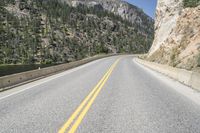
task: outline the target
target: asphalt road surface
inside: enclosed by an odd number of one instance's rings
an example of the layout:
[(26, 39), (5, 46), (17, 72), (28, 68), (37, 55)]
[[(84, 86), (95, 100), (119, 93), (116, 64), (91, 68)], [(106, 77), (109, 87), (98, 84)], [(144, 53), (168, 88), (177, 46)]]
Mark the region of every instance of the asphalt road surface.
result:
[(33, 82), (13, 89), (5, 92), (0, 93), (0, 133), (62, 133), (67, 132), (71, 133), (75, 132), (80, 133), (200, 133), (200, 106), (189, 98), (178, 92), (174, 89), (173, 84), (163, 81), (133, 61), (133, 57), (129, 56), (122, 56), (118, 57), (111, 57), (95, 61), (74, 69)]

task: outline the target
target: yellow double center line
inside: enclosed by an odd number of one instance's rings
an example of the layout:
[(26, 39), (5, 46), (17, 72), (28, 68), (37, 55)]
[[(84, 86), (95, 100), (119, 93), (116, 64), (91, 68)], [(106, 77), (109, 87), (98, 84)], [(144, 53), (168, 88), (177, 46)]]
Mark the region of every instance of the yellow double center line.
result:
[(119, 59), (114, 62), (114, 63), (110, 68), (105, 74), (103, 77), (94, 88), (89, 94), (82, 102), (75, 111), (70, 117), (67, 121), (58, 132), (59, 133), (64, 133), (68, 131), (68, 133), (74, 133), (77, 129), (84, 117), (87, 113), (94, 101), (105, 84), (113, 71), (120, 59)]

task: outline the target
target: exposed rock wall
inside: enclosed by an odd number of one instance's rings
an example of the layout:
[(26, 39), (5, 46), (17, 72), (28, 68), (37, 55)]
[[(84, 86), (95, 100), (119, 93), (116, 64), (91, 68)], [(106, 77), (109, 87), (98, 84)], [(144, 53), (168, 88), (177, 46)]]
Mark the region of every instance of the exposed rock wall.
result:
[(172, 30), (176, 27), (177, 21), (179, 17), (179, 13), (181, 12), (182, 8), (182, 0), (158, 0), (157, 10), (156, 13), (155, 30), (156, 32), (154, 40), (154, 44), (150, 50), (150, 55), (154, 53), (164, 42), (169, 36)]
[(183, 1), (181, 0), (158, 0), (158, 4), (157, 9), (155, 27), (155, 39), (153, 44), (149, 52), (148, 59), (148, 60), (153, 61), (164, 64), (167, 64), (172, 66), (186, 69), (191, 70), (199, 70), (200, 64), (200, 6), (193, 8), (184, 8), (183, 5)]

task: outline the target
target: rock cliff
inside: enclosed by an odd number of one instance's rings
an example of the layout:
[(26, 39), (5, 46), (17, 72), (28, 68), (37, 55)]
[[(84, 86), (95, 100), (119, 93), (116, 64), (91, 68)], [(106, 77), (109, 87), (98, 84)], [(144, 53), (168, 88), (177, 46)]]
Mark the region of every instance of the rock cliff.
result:
[(167, 64), (176, 67), (191, 70), (199, 71), (200, 63), (200, 6), (190, 7), (183, 6), (185, 5), (185, 1), (181, 0), (158, 0), (155, 25), (155, 35), (153, 44), (149, 52), (148, 56), (148, 60), (164, 64)]

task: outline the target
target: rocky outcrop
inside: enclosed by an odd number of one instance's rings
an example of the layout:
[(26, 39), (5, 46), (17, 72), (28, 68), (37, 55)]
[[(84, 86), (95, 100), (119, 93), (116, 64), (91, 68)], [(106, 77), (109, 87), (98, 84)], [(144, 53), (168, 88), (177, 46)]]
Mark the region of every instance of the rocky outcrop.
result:
[(148, 60), (164, 64), (167, 64), (176, 67), (191, 70), (195, 70), (199, 71), (200, 63), (200, 6), (195, 7), (191, 8), (185, 8), (183, 5), (183, 1), (181, 0), (158, 0), (158, 4), (157, 9), (155, 27), (155, 39), (151, 48), (148, 55)]

